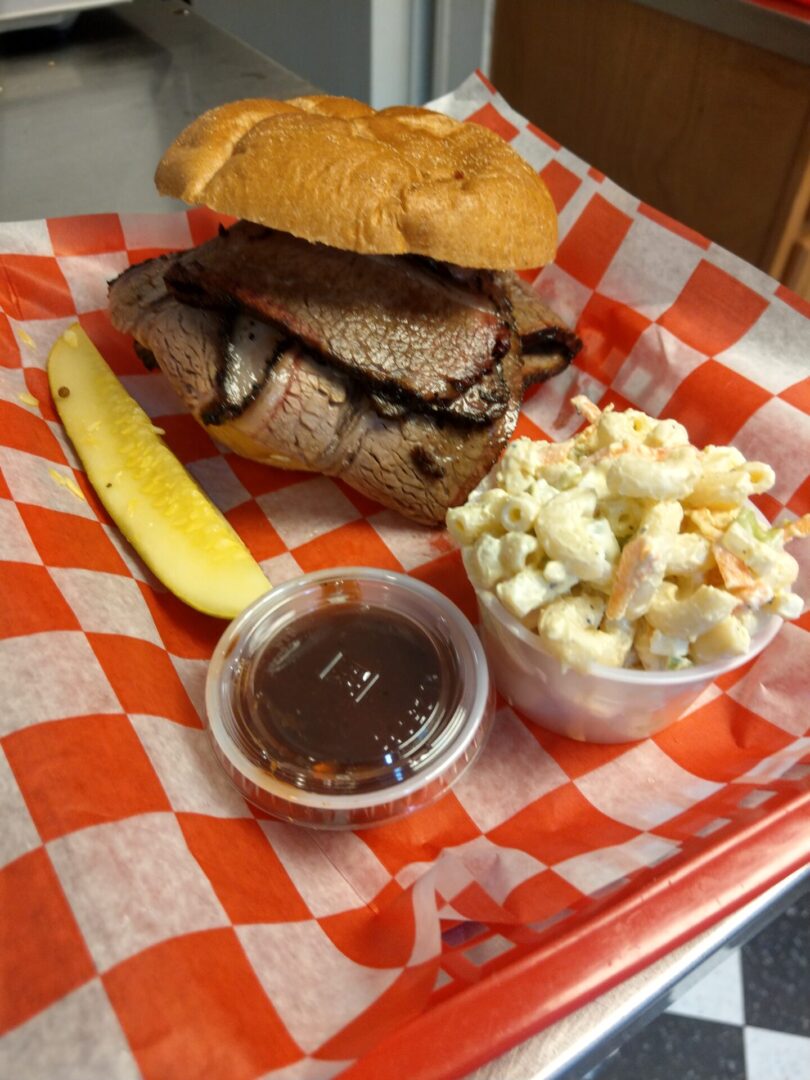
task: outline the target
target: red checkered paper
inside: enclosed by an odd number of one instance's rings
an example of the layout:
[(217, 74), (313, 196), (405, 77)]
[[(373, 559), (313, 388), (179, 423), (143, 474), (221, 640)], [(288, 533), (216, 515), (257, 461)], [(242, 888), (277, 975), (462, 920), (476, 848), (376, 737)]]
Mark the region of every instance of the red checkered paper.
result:
[[(706, 921), (675, 887), (712, 870), (712, 890), (760, 888), (776, 867), (776, 824), (792, 820), (810, 788), (807, 693), (810, 679), (810, 615), (786, 626), (763, 655), (709, 688), (679, 723), (644, 743), (586, 746), (550, 734), (503, 706), (481, 760), (442, 801), (404, 820), (358, 833), (317, 833), (267, 819), (234, 792), (212, 757), (203, 726), (203, 689), (208, 659), (224, 625), (185, 607), (152, 578), (114, 527), (88, 484), (50, 400), (44, 366), (53, 341), (76, 318), (276, 583), (318, 568), (358, 563), (405, 571), (441, 589), (474, 620), (474, 596), (446, 534), (416, 527), (332, 479), (263, 467), (219, 449), (185, 412), (159, 373), (147, 373), (106, 316), (106, 282), (134, 261), (203, 241), (218, 225), (208, 211), (162, 215), (104, 215), (0, 225), (0, 803), (0, 933), (6, 974), (0, 981), (0, 1059), (8, 1076), (236, 1080), (326, 1080), (337, 1075), (449, 1076), (455, 1019), (473, 1017), (479, 1029), (465, 1067), (500, 1047), (491, 1015), (520, 1016), (524, 1034), (673, 944), (667, 927), (687, 936)], [(564, 440), (581, 424), (568, 401), (575, 394), (682, 420), (696, 444), (729, 442), (776, 467), (777, 485), (759, 504), (770, 518), (810, 511), (810, 324), (800, 302), (768, 277), (632, 197), (516, 114), (479, 75), (437, 105), (439, 109), (498, 131), (542, 173), (559, 211), (560, 247), (555, 264), (524, 276), (581, 335), (585, 349), (565, 374), (529, 391), (517, 434)], [(639, 912), (623, 943), (576, 945), (610, 911)], [(563, 942), (571, 957), (554, 985), (539, 972), (517, 994), (516, 983)], [(804, 571), (797, 589), (810, 596), (810, 545), (794, 545)], [(806, 829), (789, 858), (807, 857)], [(372, 1064), (390, 1044), (389, 1070)], [(671, 884), (663, 912), (660, 882)]]

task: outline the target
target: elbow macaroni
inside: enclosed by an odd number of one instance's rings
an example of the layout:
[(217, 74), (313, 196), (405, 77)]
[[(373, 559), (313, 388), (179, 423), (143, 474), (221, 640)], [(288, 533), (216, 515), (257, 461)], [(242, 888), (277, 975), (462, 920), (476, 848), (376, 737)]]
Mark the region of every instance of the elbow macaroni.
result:
[(790, 591), (799, 571), (797, 561), (783, 549), (786, 541), (810, 532), (810, 518), (767, 530), (745, 504), (750, 495), (769, 489), (776, 479), (769, 465), (747, 461), (736, 448), (708, 446), (702, 451), (691, 445), (685, 428), (675, 420), (656, 420), (637, 410), (601, 410), (582, 396), (573, 403), (589, 423), (579, 435), (560, 444), (520, 439), (513, 442), (481, 488), (464, 504), (447, 512), (447, 529), (462, 549), (464, 565), (475, 588), (494, 591), (501, 604), (525, 625), (537, 632), (546, 649), (564, 664), (583, 669), (594, 663), (668, 670), (746, 653), (761, 612), (794, 619), (804, 609), (801, 599)]

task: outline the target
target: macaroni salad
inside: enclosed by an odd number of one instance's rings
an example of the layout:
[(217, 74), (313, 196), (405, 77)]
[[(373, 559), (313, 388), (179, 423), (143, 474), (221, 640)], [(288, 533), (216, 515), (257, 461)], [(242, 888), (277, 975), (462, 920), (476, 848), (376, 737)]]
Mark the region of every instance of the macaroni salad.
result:
[(686, 429), (673, 419), (658, 420), (636, 410), (601, 409), (582, 395), (572, 401), (589, 425), (573, 438), (558, 444), (521, 438), (511, 443), (488, 479), (465, 503), (446, 514), (449, 532), (462, 549), (464, 564), (475, 589), (493, 591), (506, 609), (540, 637), (545, 648), (567, 666), (583, 670), (595, 664), (669, 671), (746, 653), (762, 614), (794, 618), (804, 610), (801, 598), (790, 590), (799, 572), (796, 560), (784, 549), (789, 540), (810, 534), (810, 515), (774, 528), (767, 527), (748, 503), (749, 496), (770, 489), (776, 477), (767, 464), (747, 461), (735, 447), (691, 446)]

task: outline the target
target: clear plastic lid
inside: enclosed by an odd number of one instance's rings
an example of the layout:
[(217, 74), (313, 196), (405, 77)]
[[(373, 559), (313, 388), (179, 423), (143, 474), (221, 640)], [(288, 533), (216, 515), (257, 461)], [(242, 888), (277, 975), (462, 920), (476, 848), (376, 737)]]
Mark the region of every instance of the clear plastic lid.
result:
[(244, 611), (226, 630), (211, 659), (206, 690), (207, 718), (217, 757), (240, 792), (258, 807), (284, 820), (325, 828), (355, 828), (400, 816), (439, 798), (474, 760), (491, 726), (494, 697), (483, 650), (469, 621), (440, 592), (406, 575), (368, 568), (342, 568), (306, 575), (275, 588)]

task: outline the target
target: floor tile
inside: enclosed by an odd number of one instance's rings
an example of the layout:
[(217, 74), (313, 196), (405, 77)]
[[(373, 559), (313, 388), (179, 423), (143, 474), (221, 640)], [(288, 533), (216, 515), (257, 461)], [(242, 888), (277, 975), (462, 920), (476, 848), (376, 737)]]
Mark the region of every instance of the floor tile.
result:
[(806, 1080), (810, 1080), (810, 896), (809, 892), (741, 949), (736, 950), (673, 1003), (665, 1012), (589, 1073), (582, 1080)]
[(667, 1011), (672, 1014), (731, 1024), (742, 1025), (744, 1021), (744, 1013), (741, 959), (739, 950), (735, 950), (729, 957), (710, 971), (695, 985), (679, 997), (669, 1007)]
[[(593, 1076), (599, 1080), (746, 1080), (742, 1030), (737, 1026), (664, 1014), (657, 1019), (593, 1071)], [(797, 1080), (799, 1073), (790, 1079)]]
[(810, 1076), (810, 1039), (800, 1036), (753, 1027), (747, 1027), (744, 1032), (744, 1041), (748, 1080), (801, 1080)]
[(753, 1026), (799, 1035), (810, 1036), (810, 894), (807, 894), (744, 947), (742, 951), (745, 1021)]

